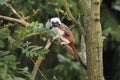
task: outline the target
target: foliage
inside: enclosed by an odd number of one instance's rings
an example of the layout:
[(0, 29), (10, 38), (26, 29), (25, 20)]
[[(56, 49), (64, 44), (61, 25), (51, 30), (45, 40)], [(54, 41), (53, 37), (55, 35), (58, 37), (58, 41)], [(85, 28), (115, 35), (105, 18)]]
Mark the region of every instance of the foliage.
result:
[[(120, 40), (119, 29), (120, 31), (119, 24), (116, 20), (117, 19), (114, 19), (111, 13), (108, 12), (110, 11), (106, 10), (104, 10), (102, 11), (110, 14), (107, 14), (101, 13), (101, 14), (106, 16), (101, 18), (103, 19), (101, 20), (103, 28), (103, 35), (107, 37), (110, 35), (112, 35), (115, 40), (119, 41)], [(109, 17), (109, 21), (108, 19)]]
[[(44, 25), (42, 23), (36, 22), (32, 22), (30, 26), (25, 27), (21, 27), (20, 25), (14, 26), (15, 25), (10, 23), (9, 23), (5, 25), (4, 26), (4, 27), (0, 29), (0, 48), (5, 49), (7, 48), (9, 51), (0, 51), (1, 54), (0, 55), (1, 56), (0, 63), (0, 74), (1, 72), (0, 78), (3, 80), (24, 80), (29, 79), (30, 73), (29, 74), (28, 69), (27, 67), (23, 68), (19, 68), (17, 67), (18, 63), (17, 61), (16, 63), (16, 56), (12, 54), (16, 54), (15, 52), (18, 48), (20, 51), (20, 55), (24, 54), (28, 57), (38, 57), (45, 58), (44, 54), (48, 53), (49, 50), (44, 50), (42, 46), (34, 45), (30, 42), (26, 41), (28, 39), (32, 37), (33, 36), (37, 35), (41, 35), (45, 34), (49, 36), (54, 36), (55, 34), (55, 32), (54, 31), (49, 29), (50, 24), (49, 21), (45, 24), (45, 28)], [(15, 27), (8, 28), (10, 27), (5, 27), (7, 26), (13, 26)]]
[(20, 46), (21, 44), (20, 48), (22, 49), (22, 53), (25, 53), (27, 57), (39, 57), (44, 58), (44, 56), (47, 52), (48, 54), (48, 50), (44, 50), (42, 47), (35, 45), (29, 45), (32, 43), (28, 42), (25, 42), (27, 43), (21, 43)]
[(8, 1), (10, 0), (0, 0), (0, 5), (3, 5), (4, 4)]
[[(58, 80), (75, 80), (73, 79), (80, 80), (85, 80), (85, 77), (83, 73), (81, 67), (80, 69), (80, 65), (79, 62), (75, 62), (67, 58), (60, 54), (57, 55), (57, 56), (60, 63), (52, 69), (47, 69), (49, 70), (44, 71), (45, 76), (46, 74), (47, 79), (50, 79), (51, 80), (56, 78)], [(45, 80), (41, 77), (43, 76), (38, 76), (38, 80), (40, 79), (41, 80)]]
[(113, 5), (120, 6), (120, 1), (118, 0), (117, 0), (113, 3), (115, 4)]
[[(15, 50), (19, 49), (20, 50), (22, 54), (20, 55), (24, 54), (28, 57), (38, 57), (45, 58), (44, 54), (48, 53), (49, 50), (44, 50), (42, 46), (34, 45), (30, 42), (26, 41), (27, 39), (31, 37), (39, 34), (40, 35), (45, 34), (46, 32), (46, 36), (48, 34), (50, 36), (54, 36), (55, 34), (55, 32), (54, 31), (49, 29), (50, 24), (48, 21), (45, 25), (45, 28), (41, 22), (40, 24), (37, 22), (32, 22), (30, 26), (24, 27), (17, 27), (13, 28), (15, 29), (15, 31), (11, 33), (15, 33), (13, 34), (9, 33), (12, 31), (8, 28), (1, 28), (0, 31), (0, 48), (6, 49), (4, 48), (8, 47), (9, 51), (0, 51), (1, 55), (0, 53), (1, 60), (0, 58), (0, 66), (1, 66), (0, 68), (1, 76), (0, 78), (3, 80), (19, 80), (17, 79), (22, 80), (24, 80), (28, 78), (29, 78), (30, 74), (27, 67), (23, 68), (19, 68), (17, 67), (18, 63), (17, 61), (16, 63), (16, 57), (17, 56), (13, 55)], [(7, 39), (7, 41), (4, 40)], [(8, 43), (7, 44), (7, 45), (4, 44)], [(17, 77), (20, 76), (22, 77)], [(17, 76), (16, 74), (17, 72)]]
[[(72, 79), (81, 80), (85, 80), (85, 77), (83, 73), (81, 67), (80, 69), (80, 65), (79, 62), (77, 62), (71, 61), (71, 60), (66, 58), (61, 55), (58, 55), (59, 62), (62, 64), (57, 65), (55, 68), (55, 72), (57, 73), (56, 78), (57, 76), (58, 80), (74, 80)], [(70, 76), (73, 75), (75, 76)], [(66, 77), (67, 76), (69, 77)]]
[[(56, 56), (56, 53), (61, 53), (65, 55), (66, 51), (61, 47), (59, 48), (57, 44), (57, 46), (53, 44), (53, 46), (49, 49), (51, 50), (44, 50), (45, 42), (46, 44), (47, 39), (53, 37), (51, 36), (55, 36), (56, 32), (52, 30), (49, 29), (50, 24), (48, 20), (48, 23), (47, 20), (51, 18), (56, 16), (60, 17), (62, 21), (66, 24), (74, 24), (68, 21), (72, 21), (71, 20), (67, 12), (66, 11), (64, 4), (64, 0), (25, 0), (27, 1), (21, 0), (0, 0), (0, 15), (8, 16), (16, 18), (16, 17), (9, 9), (9, 8), (4, 5), (7, 2), (11, 4), (15, 9), (26, 21), (31, 22), (31, 25), (29, 26), (24, 27), (16, 23), (12, 23), (5, 21), (0, 20), (0, 79), (7, 80), (28, 80), (31, 71), (32, 71), (31, 67), (30, 60), (26, 60), (30, 57), (35, 58), (39, 56), (45, 59), (45, 62), (43, 62), (41, 67), (44, 71), (45, 75), (48, 79), (52, 79), (54, 75), (55, 75), (58, 80), (74, 80), (74, 79), (78, 80), (82, 78), (81, 80), (84, 80), (84, 78), (81, 71), (80, 66), (77, 62), (73, 61), (62, 56), (59, 56), (58, 59), (61, 60), (59, 64), (55, 62), (57, 58), (53, 56)], [(118, 45), (120, 40), (120, 36), (119, 34), (120, 28), (119, 21), (115, 18), (115, 14), (112, 13), (115, 11), (109, 11), (105, 5), (102, 5), (102, 10), (101, 19), (103, 30), (103, 34), (106, 38), (105, 40), (105, 44), (106, 44), (104, 48), (107, 49), (107, 40), (109, 41), (108, 37), (111, 35), (113, 41), (116, 40)], [(75, 2), (78, 0), (68, 0), (70, 9), (73, 15), (77, 20), (82, 22), (81, 17), (82, 17), (80, 11), (79, 4)], [(80, 43), (79, 30), (75, 26), (72, 30), (75, 38), (77, 48), (79, 49)], [(118, 53), (116, 49), (118, 49), (117, 48), (114, 43), (111, 43), (111, 48), (112, 46), (117, 53)], [(113, 4), (119, 6), (120, 2), (119, 0), (115, 0)], [(42, 74), (38, 74), (38, 80), (43, 79), (41, 75)], [(25, 60), (27, 64), (28, 62), (27, 68), (24, 64)], [(49, 55), (46, 53), (50, 52), (50, 54)], [(44, 56), (47, 54), (47, 57)]]
[(3, 40), (7, 38), (8, 38), (9, 34), (9, 29), (5, 28), (1, 28), (3, 29), (0, 29), (0, 48), (6, 47), (5, 46), (4, 41)]
[[(16, 57), (15, 56), (10, 54), (10, 51), (0, 51), (0, 78), (3, 80), (14, 80), (20, 78), (19, 76), (18, 78), (18, 74), (24, 76), (29, 77), (30, 74), (29, 74), (28, 70), (24, 69), (26, 68), (21, 69), (17, 68), (17, 64), (18, 64), (20, 63), (16, 61)], [(19, 80), (24, 80), (24, 78), (22, 78)], [(14, 74), (18, 73), (17, 74), (17, 75)]]

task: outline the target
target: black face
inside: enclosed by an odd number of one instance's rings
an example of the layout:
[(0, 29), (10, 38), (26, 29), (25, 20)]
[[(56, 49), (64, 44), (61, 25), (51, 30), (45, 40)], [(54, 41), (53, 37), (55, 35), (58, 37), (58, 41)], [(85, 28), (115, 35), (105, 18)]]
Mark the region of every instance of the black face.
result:
[(58, 27), (60, 25), (57, 21), (55, 22), (51, 22), (50, 30), (51, 29), (54, 27)]
[(57, 22), (52, 22), (52, 27), (58, 27), (60, 24), (56, 21)]

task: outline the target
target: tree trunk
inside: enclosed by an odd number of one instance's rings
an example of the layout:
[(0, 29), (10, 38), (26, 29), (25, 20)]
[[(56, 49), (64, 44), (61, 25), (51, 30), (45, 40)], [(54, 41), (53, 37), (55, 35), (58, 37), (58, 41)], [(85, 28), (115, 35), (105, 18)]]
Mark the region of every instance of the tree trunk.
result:
[(89, 14), (87, 14), (89, 15), (84, 17), (86, 36), (86, 43), (87, 59), (87, 66), (88, 80), (104, 80), (103, 73), (103, 61), (102, 56), (103, 42), (101, 29), (100, 18), (100, 4), (101, 4), (100, 0), (91, 0), (91, 9)]

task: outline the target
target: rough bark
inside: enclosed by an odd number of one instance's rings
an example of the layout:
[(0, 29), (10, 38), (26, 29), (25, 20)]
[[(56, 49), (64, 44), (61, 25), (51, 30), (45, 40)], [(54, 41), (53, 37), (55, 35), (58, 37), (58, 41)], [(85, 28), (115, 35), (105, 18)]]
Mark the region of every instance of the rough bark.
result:
[(91, 0), (91, 10), (87, 17), (86, 18), (84, 22), (86, 23), (87, 22), (89, 23), (85, 25), (86, 29), (85, 27), (86, 35), (86, 43), (87, 59), (87, 67), (88, 71), (87, 69), (88, 76), (88, 80), (104, 80), (103, 73), (103, 63), (102, 56), (103, 42), (101, 29), (100, 18), (100, 0)]

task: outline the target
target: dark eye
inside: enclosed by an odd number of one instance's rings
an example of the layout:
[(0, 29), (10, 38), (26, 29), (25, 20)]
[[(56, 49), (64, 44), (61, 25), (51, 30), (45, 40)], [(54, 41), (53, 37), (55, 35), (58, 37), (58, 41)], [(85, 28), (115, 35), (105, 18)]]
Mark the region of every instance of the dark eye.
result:
[(52, 22), (53, 25), (55, 22)]

